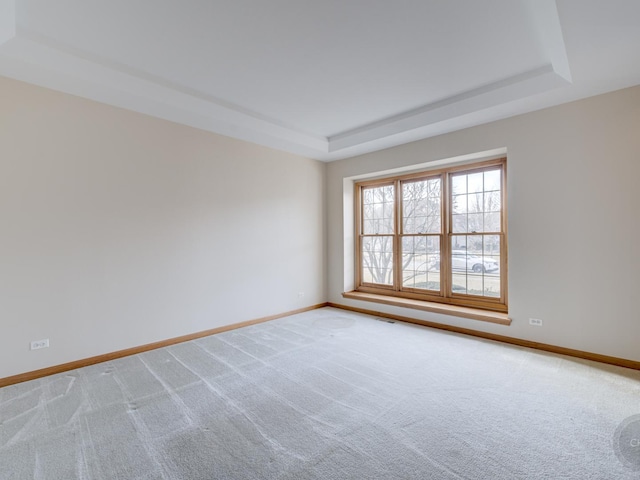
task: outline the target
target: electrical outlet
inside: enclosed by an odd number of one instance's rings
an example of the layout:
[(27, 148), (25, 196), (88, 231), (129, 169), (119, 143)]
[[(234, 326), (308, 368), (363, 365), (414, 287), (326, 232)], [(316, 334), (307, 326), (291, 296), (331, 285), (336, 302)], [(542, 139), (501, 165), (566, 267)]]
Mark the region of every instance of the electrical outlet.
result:
[(49, 347), (49, 339), (44, 339), (42, 340), (32, 341), (30, 344), (30, 350), (35, 350)]
[(542, 319), (530, 318), (529, 319), (529, 324), (535, 326), (543, 326), (543, 323)]
[(303, 293), (305, 292), (298, 292), (298, 298), (303, 298), (305, 294)]

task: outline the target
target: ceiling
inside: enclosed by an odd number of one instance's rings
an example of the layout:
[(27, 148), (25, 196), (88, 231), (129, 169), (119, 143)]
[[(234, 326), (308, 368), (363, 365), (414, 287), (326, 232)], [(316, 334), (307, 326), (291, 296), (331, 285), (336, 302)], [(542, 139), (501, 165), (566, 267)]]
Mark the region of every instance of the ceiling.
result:
[(325, 161), (340, 159), (610, 91), (640, 84), (640, 0), (411, 0), (145, 0), (0, 0), (0, 75), (9, 77), (222, 134)]

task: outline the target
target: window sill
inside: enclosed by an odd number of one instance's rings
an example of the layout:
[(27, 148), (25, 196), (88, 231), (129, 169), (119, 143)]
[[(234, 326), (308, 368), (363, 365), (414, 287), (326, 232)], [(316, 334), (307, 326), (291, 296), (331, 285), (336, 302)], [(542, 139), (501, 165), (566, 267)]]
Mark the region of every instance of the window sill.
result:
[(506, 313), (495, 312), (472, 308), (419, 300), (408, 299), (377, 294), (352, 291), (342, 293), (344, 298), (379, 303), (393, 306), (409, 308), (436, 313), (466, 318), (509, 326), (511, 324), (511, 320)]

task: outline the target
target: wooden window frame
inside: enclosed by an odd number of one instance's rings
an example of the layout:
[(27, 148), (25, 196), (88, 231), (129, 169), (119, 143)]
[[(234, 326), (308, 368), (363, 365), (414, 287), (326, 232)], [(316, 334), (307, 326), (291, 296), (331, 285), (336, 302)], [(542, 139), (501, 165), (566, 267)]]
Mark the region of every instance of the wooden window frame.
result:
[[(476, 163), (423, 171), (409, 174), (362, 181), (355, 183), (355, 287), (356, 292), (437, 303), (507, 313), (508, 307), (507, 297), (508, 277), (507, 206), (506, 171), (506, 157)], [(489, 297), (452, 292), (451, 241), (453, 235), (459, 235), (464, 233), (452, 233), (452, 179), (454, 174), (471, 174), (495, 168), (499, 166), (501, 173), (501, 213), (500, 218), (501, 232), (466, 233), (466, 235), (484, 235), (491, 234), (500, 236), (500, 297)], [(402, 232), (402, 183), (408, 181), (417, 181), (437, 177), (441, 177), (441, 233), (437, 234), (440, 238), (440, 292), (410, 288), (402, 286), (401, 252), (402, 238), (409, 235)], [(362, 192), (364, 188), (381, 186), (394, 184), (394, 211), (393, 254), (393, 285), (365, 283), (362, 278), (363, 265), (362, 254), (362, 242), (365, 235), (363, 231)], [(432, 234), (413, 234), (426, 236)]]

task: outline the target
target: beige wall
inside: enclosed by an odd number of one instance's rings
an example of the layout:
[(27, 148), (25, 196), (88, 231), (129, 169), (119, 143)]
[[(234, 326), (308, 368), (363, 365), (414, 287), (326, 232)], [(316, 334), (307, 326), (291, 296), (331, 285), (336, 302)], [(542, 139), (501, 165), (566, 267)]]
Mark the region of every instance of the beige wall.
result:
[[(635, 300), (640, 291), (640, 257), (636, 246), (640, 237), (640, 86), (326, 165), (313, 161), (0, 77), (0, 378), (11, 375), (318, 303), (325, 300), (640, 361), (640, 318)], [(351, 275), (352, 230), (344, 231), (344, 221), (352, 211), (347, 178), (494, 149), (508, 149), (510, 327), (342, 299)], [(29, 352), (29, 341), (50, 338), (51, 348)], [(528, 317), (543, 318), (544, 327), (528, 326)]]
[[(637, 301), (640, 296), (640, 99), (640, 86), (369, 154), (329, 164), (327, 169), (329, 301), (381, 311), (576, 349), (640, 361), (640, 312)], [(350, 287), (352, 239), (351, 227), (343, 228), (351, 212), (350, 177), (506, 147), (508, 156), (509, 288), (511, 327), (343, 299), (340, 292)], [(545, 325), (536, 328), (527, 324), (530, 317), (543, 319)]]
[[(325, 301), (325, 164), (3, 78), (0, 82), (0, 378), (10, 375), (319, 303)], [(30, 352), (29, 341), (50, 338), (51, 348)]]

